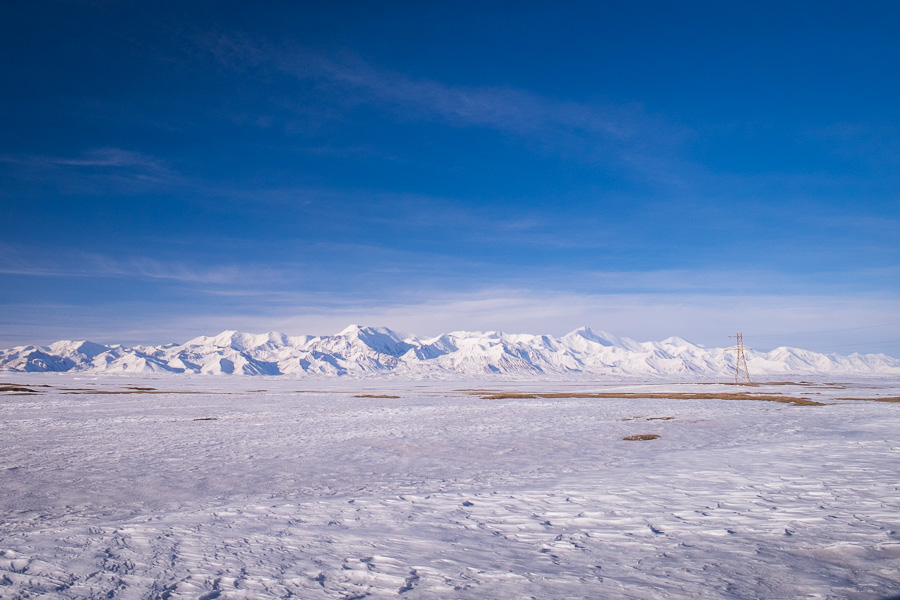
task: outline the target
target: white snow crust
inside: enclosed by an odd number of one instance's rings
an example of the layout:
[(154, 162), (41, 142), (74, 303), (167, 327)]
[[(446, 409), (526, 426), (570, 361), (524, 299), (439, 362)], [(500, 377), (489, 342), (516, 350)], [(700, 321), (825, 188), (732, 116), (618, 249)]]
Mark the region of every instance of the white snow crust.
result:
[[(444, 382), (326, 379), (311, 384), (284, 378), (136, 378), (6, 373), (0, 399), (0, 598), (121, 599), (342, 598), (474, 599), (567, 598), (886, 598), (900, 591), (900, 404), (842, 399), (899, 396), (897, 381), (739, 387), (721, 384), (456, 381)], [(698, 392), (724, 396), (737, 391), (807, 397), (825, 406), (798, 406), (763, 401), (676, 398), (675, 393)], [(525, 392), (672, 394), (670, 398), (483, 398), (486, 389)], [(252, 336), (206, 338), (223, 348), (284, 343)], [(636, 433), (660, 435), (652, 441), (623, 441)], [(78, 351), (98, 357), (107, 352), (84, 346)], [(464, 336), (447, 336), (461, 347), (469, 343)]]
[[(0, 371), (143, 374), (290, 375), (297, 377), (340, 376), (362, 377), (387, 375), (415, 379), (443, 379), (490, 375), (518, 378), (543, 378), (577, 377), (639, 378), (656, 377), (691, 380), (733, 376), (735, 353), (723, 348), (708, 349), (674, 336), (659, 342), (641, 342), (582, 327), (560, 338), (544, 335), (460, 331), (429, 338), (405, 336), (389, 329), (351, 325), (334, 336), (290, 336), (280, 333), (255, 334), (227, 331), (213, 337), (201, 336), (184, 343), (127, 348), (120, 345), (106, 346), (86, 341), (59, 341), (47, 347), (23, 346), (0, 351)], [(795, 375), (862, 377), (900, 376), (900, 359), (880, 354), (823, 354), (797, 348), (781, 347), (766, 353), (747, 349), (747, 362), (752, 375), (767, 378)]]

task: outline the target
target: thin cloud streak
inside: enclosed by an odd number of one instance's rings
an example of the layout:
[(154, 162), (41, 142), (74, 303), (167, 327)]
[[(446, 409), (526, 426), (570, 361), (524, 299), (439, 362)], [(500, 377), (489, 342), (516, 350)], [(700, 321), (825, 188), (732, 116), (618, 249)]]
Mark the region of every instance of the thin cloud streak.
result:
[(608, 162), (640, 173), (643, 177), (672, 183), (682, 180), (677, 173), (689, 168), (677, 148), (694, 135), (689, 129), (647, 112), (639, 104), (617, 105), (602, 101), (586, 102), (559, 100), (516, 88), (486, 85), (478, 86), (449, 85), (438, 81), (410, 76), (380, 68), (352, 55), (330, 56), (300, 48), (265, 44), (240, 35), (210, 34), (198, 38), (198, 44), (219, 63), (242, 73), (251, 69), (263, 72), (279, 71), (297, 80), (317, 83), (317, 91), (329, 93), (346, 106), (365, 104), (379, 106), (400, 120), (436, 120), (457, 127), (483, 127), (538, 143), (544, 152), (560, 153), (588, 162)]
[(0, 163), (19, 167), (13, 176), (27, 180), (46, 181), (49, 173), (64, 189), (84, 192), (103, 191), (110, 185), (138, 185), (138, 189), (144, 189), (186, 184), (187, 179), (162, 161), (138, 152), (117, 148), (96, 148), (85, 151), (79, 156), (21, 155), (0, 155)]
[(122, 259), (100, 254), (71, 249), (66, 250), (64, 263), (44, 255), (35, 256), (26, 248), (3, 245), (0, 260), (0, 274), (33, 277), (60, 278), (110, 278), (160, 280), (169, 280), (183, 283), (204, 284), (230, 284), (237, 283), (253, 275), (258, 279), (267, 272), (265, 268), (233, 265), (214, 267), (199, 267), (180, 262), (159, 260), (145, 257), (136, 257)]
[[(413, 78), (377, 68), (358, 59), (341, 62), (319, 57), (312, 72), (339, 86), (355, 91), (359, 101), (380, 104), (393, 109), (400, 118), (439, 119), (451, 125), (465, 127), (484, 127), (538, 141), (554, 152), (574, 154), (589, 161), (612, 161), (657, 179), (672, 177), (674, 162), (682, 163), (674, 149), (690, 136), (689, 132), (645, 111), (638, 106), (617, 106), (598, 102), (589, 104), (546, 98), (528, 91), (496, 86), (452, 86), (432, 80)], [(294, 63), (285, 63), (284, 69), (302, 79), (311, 76), (307, 66), (297, 69)]]
[[(314, 296), (354, 307), (360, 302), (395, 302), (404, 296), (437, 297), (452, 289), (463, 294), (494, 286), (516, 289), (568, 290), (577, 294), (712, 295), (770, 296), (774, 297), (829, 296), (839, 298), (865, 290), (866, 295), (882, 294), (897, 295), (892, 286), (898, 268), (835, 270), (824, 280), (821, 273), (798, 274), (769, 269), (682, 268), (647, 270), (601, 270), (572, 265), (561, 272), (554, 264), (512, 263), (504, 255), (465, 258), (436, 249), (404, 250), (375, 244), (325, 241), (312, 243), (302, 241), (302, 248), (284, 253), (291, 259), (276, 261), (244, 260), (205, 264), (203, 260), (175, 260), (144, 256), (123, 257), (71, 248), (49, 253), (37, 247), (0, 244), (0, 274), (41, 278), (120, 279), (182, 283), (190, 293), (201, 297), (233, 298), (252, 310), (264, 306), (305, 305)], [(342, 276), (336, 280), (332, 275), (333, 262), (320, 260), (325, 255), (342, 264), (352, 260), (353, 267), (342, 267)], [(882, 287), (872, 282), (887, 281)]]

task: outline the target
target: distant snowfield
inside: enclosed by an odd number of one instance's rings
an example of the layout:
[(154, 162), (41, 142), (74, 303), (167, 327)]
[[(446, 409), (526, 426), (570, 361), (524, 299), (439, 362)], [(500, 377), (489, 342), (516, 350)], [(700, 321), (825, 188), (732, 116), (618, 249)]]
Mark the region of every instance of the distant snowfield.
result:
[[(743, 387), (729, 385), (451, 382), (186, 378), (104, 378), (5, 373), (0, 388), (0, 598), (522, 598), (887, 598), (900, 592), (900, 404), (839, 398), (886, 398), (900, 395), (897, 381)], [(485, 397), (486, 390), (537, 393), (663, 394), (669, 398)], [(826, 405), (803, 406), (767, 401), (684, 397), (693, 394), (727, 395), (736, 393), (803, 397)], [(624, 441), (627, 436), (658, 434), (651, 441)]]

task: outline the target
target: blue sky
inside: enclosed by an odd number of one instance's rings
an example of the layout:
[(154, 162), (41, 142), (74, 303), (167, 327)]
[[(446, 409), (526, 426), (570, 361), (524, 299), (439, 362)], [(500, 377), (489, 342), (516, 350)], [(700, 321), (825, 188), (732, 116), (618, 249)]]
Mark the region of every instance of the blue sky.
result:
[(900, 352), (900, 63), (900, 5), (893, 2), (731, 3), (727, 2), (387, 3), (87, 2), (3, 2), (0, 15), (3, 92), (0, 96), (0, 346), (88, 338), (99, 342), (162, 343), (230, 329), (322, 334), (359, 322), (422, 334), (468, 329), (560, 334), (582, 325), (644, 340), (677, 336), (721, 347), (736, 330), (760, 350), (787, 344), (834, 352)]

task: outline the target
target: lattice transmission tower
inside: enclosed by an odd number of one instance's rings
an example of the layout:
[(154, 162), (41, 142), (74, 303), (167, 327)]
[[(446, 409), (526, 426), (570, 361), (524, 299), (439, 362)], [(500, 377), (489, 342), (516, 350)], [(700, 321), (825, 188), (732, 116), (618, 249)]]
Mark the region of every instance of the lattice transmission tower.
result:
[(742, 333), (737, 333), (729, 338), (736, 338), (736, 344), (727, 350), (736, 350), (735, 371), (735, 384), (739, 383), (742, 378), (748, 383), (752, 383), (747, 365), (742, 337)]

